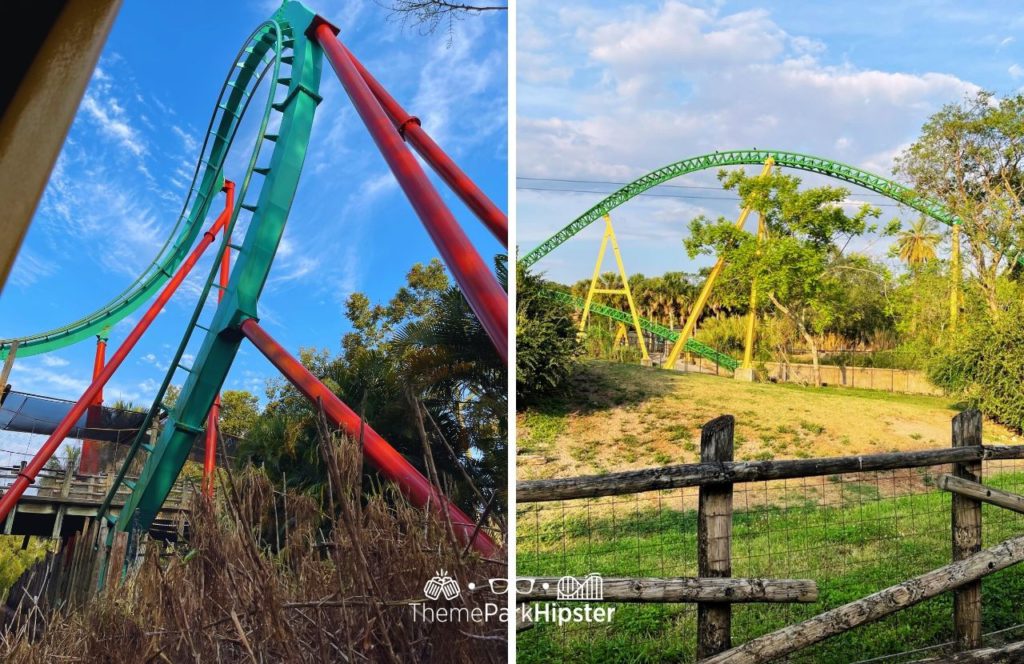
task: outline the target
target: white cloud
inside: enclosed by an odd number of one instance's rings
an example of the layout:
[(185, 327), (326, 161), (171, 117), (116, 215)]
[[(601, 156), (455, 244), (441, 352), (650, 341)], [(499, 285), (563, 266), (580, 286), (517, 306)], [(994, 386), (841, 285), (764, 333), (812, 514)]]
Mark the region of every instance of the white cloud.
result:
[[(187, 153), (192, 154), (196, 153), (199, 147), (199, 142), (194, 136), (177, 125), (172, 125), (171, 129), (181, 140), (184, 148)], [(192, 175), (189, 172), (189, 177)]]
[(136, 156), (142, 156), (146, 151), (146, 147), (139, 132), (129, 124), (124, 110), (114, 98), (98, 99), (95, 93), (90, 92), (83, 98), (82, 108), (100, 127), (105, 134), (117, 140), (120, 146)]
[[(533, 2), (519, 9), (527, 37), (519, 43), (518, 173), (523, 176), (627, 182), (668, 163), (707, 152), (750, 147), (785, 149), (837, 158), (887, 176), (891, 171), (894, 157), (915, 136), (926, 118), (943, 104), (956, 101), (979, 87), (944, 71), (902, 72), (861, 66), (845, 60), (835, 65), (836, 57), (821, 40), (789, 31), (765, 10), (728, 12), (722, 3), (703, 5), (672, 0), (657, 5), (577, 6), (556, 9)], [(564, 209), (576, 196), (530, 192), (530, 213), (519, 210), (519, 236), (524, 251), (545, 238), (602, 198), (600, 194), (579, 197), (578, 208)], [(561, 82), (523, 67), (555, 64), (573, 69), (573, 76)], [(715, 184), (712, 175), (684, 179), (685, 183)], [(655, 230), (641, 224), (649, 241), (659, 237)], [(705, 206), (715, 216), (729, 204)], [(674, 238), (684, 235), (677, 227)]]
[(11, 382), (19, 391), (59, 398), (75, 400), (79, 398), (89, 385), (89, 380), (75, 378), (64, 372), (54, 371), (40, 363), (24, 361), (14, 363), (11, 375)]
[(55, 261), (45, 258), (26, 248), (22, 248), (9, 277), (9, 283), (22, 287), (32, 286), (40, 280), (53, 275), (59, 270), (59, 266)]
[(1008, 73), (1015, 79), (1019, 79), (1024, 77), (1024, 67), (1014, 62), (1008, 69)]
[(55, 355), (49, 354), (42, 356), (42, 362), (45, 366), (50, 367), (61, 367), (69, 365), (68, 361)]

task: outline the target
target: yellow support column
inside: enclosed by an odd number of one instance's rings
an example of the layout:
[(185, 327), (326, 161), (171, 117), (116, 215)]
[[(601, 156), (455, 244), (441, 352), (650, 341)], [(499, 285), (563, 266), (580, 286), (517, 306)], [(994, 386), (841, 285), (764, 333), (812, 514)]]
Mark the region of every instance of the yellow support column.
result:
[[(584, 332), (589, 313), (591, 303), (595, 294), (621, 294), (626, 296), (635, 331), (638, 336), (638, 342), (642, 355), (642, 361), (649, 362), (649, 357), (632, 294), (611, 220), (609, 215), (605, 213), (604, 218), (606, 227), (599, 251), (590, 286), (586, 298), (580, 325), (580, 333)], [(623, 285), (622, 289), (606, 289), (598, 288), (597, 285), (607, 246), (610, 241)]]
[[(755, 377), (752, 364), (752, 360), (757, 314), (757, 284), (756, 279), (752, 282), (749, 304), (749, 310), (747, 319), (743, 359), (741, 364), (734, 376), (737, 380), (753, 381)], [(763, 215), (759, 215), (757, 240), (759, 244), (763, 239), (765, 234)]]
[(952, 244), (951, 250), (950, 273), (951, 284), (950, 291), (950, 325), (951, 329), (955, 330), (957, 326), (960, 302), (960, 283), (961, 279), (960, 260), (960, 226), (956, 223), (952, 228), (951, 240)]
[[(701, 292), (691, 311), (689, 316), (679, 336), (664, 363), (665, 368), (673, 369), (686, 342), (690, 337), (709, 297), (714, 284), (724, 266), (724, 259), (720, 257), (715, 263)], [(736, 223), (737, 228), (742, 229), (751, 211), (749, 205), (741, 211)], [(758, 177), (763, 178), (770, 173), (775, 161), (770, 156), (765, 162), (763, 169)]]
[(614, 339), (613, 344), (615, 346), (621, 345), (628, 346), (628, 332), (626, 327), (623, 323), (619, 322), (618, 325), (616, 335)]

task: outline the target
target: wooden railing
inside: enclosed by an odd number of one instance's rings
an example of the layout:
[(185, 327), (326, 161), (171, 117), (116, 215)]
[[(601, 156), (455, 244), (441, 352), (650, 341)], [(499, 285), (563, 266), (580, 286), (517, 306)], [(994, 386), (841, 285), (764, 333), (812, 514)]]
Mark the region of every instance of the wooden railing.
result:
[[(69, 502), (93, 503), (100, 504), (112, 485), (113, 475), (81, 475), (77, 473), (67, 473), (63, 470), (44, 468), (37, 477), (35, 482), (27, 495)], [(191, 492), (180, 480), (172, 489), (165, 504), (166, 508), (184, 508)], [(12, 483), (21, 470), (21, 466), (0, 467), (0, 489), (4, 489)], [(116, 493), (115, 504), (123, 504), (124, 500), (131, 492), (127, 486), (122, 485)], [(128, 479), (134, 480), (138, 477), (129, 476)]]
[[(81, 475), (73, 472), (68, 473), (61, 469), (50, 469), (44, 468), (14, 510), (9, 513), (1, 532), (8, 535), (16, 534), (15, 520), (20, 511), (38, 513), (38, 509), (47, 509), (46, 513), (55, 515), (51, 533), (52, 538), (60, 538), (65, 518), (70, 514), (93, 517), (110, 490), (114, 479), (114, 475)], [(186, 509), (193, 490), (189, 484), (179, 480), (171, 490), (161, 509), (161, 513), (172, 513)], [(0, 492), (12, 484), (24, 465), (0, 467)], [(111, 504), (115, 513), (127, 500), (131, 491), (123, 482), (119, 487)], [(23, 510), (21, 505), (29, 503), (33, 506)], [(138, 478), (129, 476), (132, 481)]]
[[(1024, 513), (1024, 497), (980, 484), (983, 459), (1024, 459), (1024, 446), (984, 446), (982, 439), (982, 416), (972, 409), (952, 418), (952, 448), (843, 457), (733, 462), (734, 417), (725, 415), (703, 425), (701, 437), (701, 462), (590, 476), (518, 482), (517, 502), (535, 503), (631, 494), (684, 487), (698, 487), (698, 579), (609, 579), (620, 591), (605, 596), (605, 601), (690, 602), (697, 603), (697, 654), (703, 663), (757, 664), (777, 660), (824, 640), (915, 605), (945, 592), (954, 591), (953, 628), (957, 650), (966, 651), (981, 648), (982, 622), (981, 579), (1024, 560), (1024, 534), (982, 550), (982, 502)], [(731, 643), (731, 605), (738, 601), (806, 602), (818, 599), (813, 580), (736, 579), (730, 586), (734, 484), (925, 467), (950, 464), (953, 473), (939, 477), (938, 488), (952, 493), (952, 563), (735, 647)]]

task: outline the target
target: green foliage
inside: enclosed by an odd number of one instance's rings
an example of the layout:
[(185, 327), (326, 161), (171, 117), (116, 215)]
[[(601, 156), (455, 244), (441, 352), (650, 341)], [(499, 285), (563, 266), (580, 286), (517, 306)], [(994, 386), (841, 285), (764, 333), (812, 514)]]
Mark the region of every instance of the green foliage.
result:
[(1007, 426), (1017, 431), (1024, 431), (1024, 326), (1020, 323), (1024, 315), (1024, 289), (1006, 284), (1010, 294), (999, 297), (999, 312), (992, 316), (982, 312), (966, 319), (962, 328), (941, 350), (929, 365), (929, 377), (934, 383)]
[(950, 285), (949, 264), (944, 261), (929, 261), (899, 276), (889, 298), (888, 307), (893, 318), (901, 349), (915, 366), (926, 364), (948, 336), (950, 321)]
[[(463, 476), (463, 470), (484, 495), (502, 491), (506, 485), (507, 405), (507, 372), (458, 287), (451, 285), (440, 262), (435, 260), (426, 265), (417, 264), (407, 273), (407, 283), (385, 304), (372, 304), (363, 293), (353, 293), (346, 304), (346, 316), (353, 329), (342, 338), (343, 354), (334, 358), (327, 350), (300, 349), (299, 358), (303, 365), (372, 426), (382, 437), (423, 471), (424, 447), (417, 425), (417, 411), (422, 406), (428, 414), (424, 419), (432, 457), (451, 498), (470, 514), (479, 513), (483, 506)], [(252, 399), (243, 396), (230, 416), (249, 429), (239, 451), (240, 460), (262, 463), (273, 480), (318, 495), (324, 491), (326, 473), (317, 450), (318, 411), (292, 386), (280, 379), (267, 386), (268, 404), (254, 419)], [(499, 498), (493, 509), (500, 514), (504, 504)], [(504, 277), (504, 265), (498, 264), (499, 277)]]
[(18, 578), (34, 563), (45, 555), (47, 548), (47, 541), (38, 537), (30, 539), (27, 548), (22, 548), (24, 538), (20, 536), (8, 536), (0, 535), (0, 590), (0, 600), (4, 596)]
[(913, 267), (927, 262), (936, 258), (936, 248), (943, 237), (934, 231), (935, 223), (923, 215), (907, 229), (898, 233), (897, 242), (893, 247), (893, 253), (902, 261), (909, 266)]
[(81, 454), (81, 446), (69, 445), (62, 446), (63, 458), (58, 454), (54, 454), (47, 462), (45, 466), (46, 469), (57, 471), (76, 470), (78, 465)]
[(1024, 207), (1024, 92), (1000, 100), (987, 92), (980, 92), (958, 103), (946, 105), (931, 117), (922, 129), (920, 137), (900, 155), (897, 161), (897, 171), (909, 179), (918, 193), (940, 202), (963, 220), (962, 230), (968, 248), (963, 254), (970, 262), (989, 309), (993, 314), (998, 308), (997, 288), (999, 280), (1015, 268), (1020, 249), (1024, 244), (1024, 224), (1020, 223), (1021, 211)]
[(697, 340), (723, 353), (734, 355), (742, 354), (744, 347), (747, 321), (746, 316), (735, 315), (737, 316), (723, 316), (709, 317), (701, 321), (696, 334)]
[(223, 433), (241, 438), (245, 437), (254, 425), (259, 416), (259, 403), (256, 396), (245, 390), (226, 390), (221, 393), (221, 406), (219, 422), (220, 429)]
[(818, 358), (819, 337), (827, 332), (859, 337), (885, 323), (885, 306), (878, 301), (879, 285), (888, 281), (887, 272), (864, 256), (844, 255), (844, 248), (853, 237), (879, 230), (870, 221), (880, 215), (879, 209), (864, 205), (853, 215), (847, 215), (843, 206), (849, 192), (842, 188), (825, 186), (801, 190), (799, 178), (774, 172), (764, 177), (749, 177), (741, 169), (718, 174), (724, 187), (737, 190), (744, 204), (761, 216), (764, 230), (763, 237), (738, 228), (733, 221), (724, 217), (712, 222), (702, 216), (690, 222), (690, 235), (684, 242), (690, 257), (710, 253), (726, 260), (718, 288), (724, 291), (721, 298), (737, 307), (749, 297), (751, 284), (756, 284), (777, 313), (791, 322), (812, 352), (815, 362)]
[(581, 349), (577, 339), (577, 330), (571, 306), (544, 296), (543, 291), (548, 285), (542, 278), (520, 265), (517, 269), (516, 356), (516, 376), (517, 404), (523, 406), (536, 402), (556, 391), (566, 382), (576, 368)]

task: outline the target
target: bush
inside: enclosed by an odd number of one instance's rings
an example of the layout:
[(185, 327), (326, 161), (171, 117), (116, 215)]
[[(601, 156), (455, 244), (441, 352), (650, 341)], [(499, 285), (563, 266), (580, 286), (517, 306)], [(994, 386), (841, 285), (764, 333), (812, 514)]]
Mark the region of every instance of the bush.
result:
[(966, 320), (963, 328), (930, 363), (928, 373), (931, 381), (951, 394), (958, 396), (987, 415), (1018, 432), (1024, 430), (1024, 327), (1021, 323), (1024, 307), (1019, 297), (1009, 298), (1001, 311), (995, 314), (975, 316)]
[(572, 374), (577, 364), (581, 348), (577, 340), (577, 331), (570, 305), (544, 295), (545, 281), (520, 265), (517, 269), (516, 376), (517, 403), (522, 407), (558, 390)]

